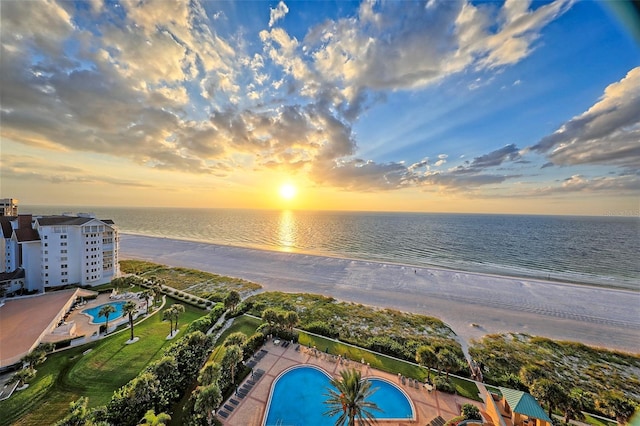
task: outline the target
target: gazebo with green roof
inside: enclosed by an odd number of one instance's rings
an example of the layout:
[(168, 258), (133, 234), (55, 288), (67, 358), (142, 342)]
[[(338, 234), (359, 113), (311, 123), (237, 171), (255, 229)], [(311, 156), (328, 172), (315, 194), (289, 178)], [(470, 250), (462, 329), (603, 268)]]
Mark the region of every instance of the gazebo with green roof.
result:
[(533, 426), (552, 426), (552, 421), (541, 407), (535, 398), (528, 393), (522, 391), (500, 387), (499, 389), (507, 403), (511, 411), (512, 422), (514, 426), (526, 425)]

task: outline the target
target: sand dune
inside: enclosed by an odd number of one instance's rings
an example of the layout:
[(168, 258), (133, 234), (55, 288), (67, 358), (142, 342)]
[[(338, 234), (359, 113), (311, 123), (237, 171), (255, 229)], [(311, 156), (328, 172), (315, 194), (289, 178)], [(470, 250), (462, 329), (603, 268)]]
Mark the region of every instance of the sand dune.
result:
[(640, 354), (640, 292), (580, 285), (495, 276), (432, 268), (417, 268), (410, 266), (300, 254), (267, 251), (178, 240), (123, 234), (121, 238), (120, 257), (146, 260), (173, 266), (186, 267), (250, 280), (260, 284), (267, 290), (324, 294), (342, 300), (424, 314), (440, 318), (452, 327), (456, 334), (467, 341), (485, 334), (514, 331), (564, 340), (568, 340)]

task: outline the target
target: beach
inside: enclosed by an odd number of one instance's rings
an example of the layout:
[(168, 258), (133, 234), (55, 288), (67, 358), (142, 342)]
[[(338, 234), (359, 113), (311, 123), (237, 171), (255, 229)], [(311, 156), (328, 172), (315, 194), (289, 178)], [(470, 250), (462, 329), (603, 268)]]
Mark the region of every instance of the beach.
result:
[(487, 334), (513, 332), (579, 342), (590, 345), (640, 354), (640, 292), (585, 285), (498, 276), (434, 268), (423, 268), (405, 265), (313, 255), (262, 250), (122, 233), (120, 245), (120, 259), (139, 259), (176, 267), (186, 267), (218, 274), (246, 279), (262, 285), (265, 291), (276, 291), (320, 294), (341, 300), (437, 317), (447, 323), (465, 343)]

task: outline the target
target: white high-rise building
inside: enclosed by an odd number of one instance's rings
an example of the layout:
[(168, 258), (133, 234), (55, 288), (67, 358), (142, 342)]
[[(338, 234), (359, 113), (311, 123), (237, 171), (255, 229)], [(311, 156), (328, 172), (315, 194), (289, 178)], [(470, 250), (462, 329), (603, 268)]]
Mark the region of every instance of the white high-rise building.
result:
[[(20, 269), (24, 269), (24, 291), (42, 291), (46, 289), (70, 285), (94, 286), (106, 283), (119, 276), (118, 252), (119, 246), (119, 236), (117, 227), (112, 220), (100, 220), (89, 214), (65, 215), (58, 216), (43, 216), (21, 215), (1, 218), (3, 258), (1, 273), (10, 273)], [(6, 288), (7, 293), (18, 290)]]

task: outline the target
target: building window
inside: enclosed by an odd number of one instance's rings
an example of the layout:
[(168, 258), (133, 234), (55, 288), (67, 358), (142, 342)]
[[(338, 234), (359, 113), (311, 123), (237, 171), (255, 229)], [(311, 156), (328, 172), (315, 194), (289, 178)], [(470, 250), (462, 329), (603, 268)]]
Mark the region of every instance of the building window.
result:
[(63, 242), (59, 245), (63, 246), (67, 246), (67, 243), (65, 242)]
[(48, 243), (44, 243), (44, 247), (48, 247)]
[(67, 261), (68, 258), (66, 257), (61, 257), (61, 261)]
[(48, 269), (48, 265), (45, 265), (45, 269)]
[(61, 249), (61, 254), (66, 254), (67, 252), (66, 248), (65, 250), (64, 248), (62, 251)]
[(63, 269), (67, 268), (67, 264), (61, 264), (61, 268)]
[(49, 238), (48, 237), (46, 234), (44, 237), (45, 240)]
[(65, 234), (63, 234), (59, 237), (62, 239), (67, 239), (67, 235)]

